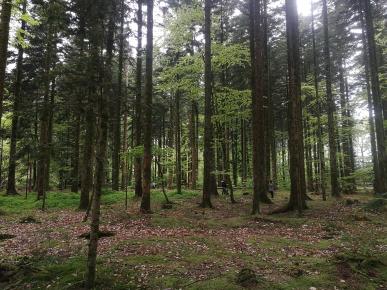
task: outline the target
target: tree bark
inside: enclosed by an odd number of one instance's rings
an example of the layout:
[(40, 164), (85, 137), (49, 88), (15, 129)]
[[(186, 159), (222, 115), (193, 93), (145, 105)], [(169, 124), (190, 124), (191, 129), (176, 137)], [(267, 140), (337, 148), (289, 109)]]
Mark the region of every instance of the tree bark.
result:
[[(12, 5), (12, 0), (3, 0), (2, 2), (0, 29), (0, 120), (2, 119), (3, 111), (3, 103), (5, 84), (5, 76), (7, 61), (8, 44), (9, 34), (9, 28), (11, 15)], [(0, 177), (0, 185), (1, 183), (1, 175)], [(0, 126), (1, 128), (1, 123)]]
[(44, 211), (45, 207), (47, 184), (46, 180), (48, 172), (48, 165), (50, 153), (49, 135), (50, 117), (51, 116), (50, 109), (50, 93), (51, 69), (54, 49), (53, 44), (54, 32), (54, 28), (53, 24), (49, 21), (48, 26), (46, 48), (46, 52), (44, 68), (44, 94), (43, 103), (40, 116), (39, 150), (39, 157), (37, 167), (37, 195), (38, 199), (43, 198), (42, 207)]
[(375, 127), (378, 156), (379, 174), (379, 181), (375, 183), (377, 187), (376, 190), (380, 193), (387, 192), (387, 157), (385, 141), (385, 133), (383, 123), (386, 120), (387, 116), (383, 116), (383, 107), (378, 71), (378, 66), (376, 56), (376, 51), (375, 36), (372, 13), (372, 8), (369, 0), (361, 0), (363, 5), (365, 21), (365, 25), (367, 40), (368, 56), (371, 84), (371, 90), (373, 101), (373, 105), (375, 116)]
[(315, 32), (314, 23), (314, 16), (313, 1), (311, 7), (312, 31), (313, 58), (313, 70), (314, 78), (315, 98), (317, 101), (317, 127), (316, 131), (317, 137), (317, 141), (319, 165), (319, 185), (323, 199), (326, 200), (326, 191), (325, 170), (325, 161), (324, 146), (322, 138), (322, 126), (321, 122), (322, 106), (322, 102), (321, 98), (319, 94), (318, 71), (317, 55), (316, 44)]
[(289, 116), (288, 120), (289, 132), (289, 140), (288, 144), (289, 148), (290, 164), (291, 192), (288, 207), (290, 209), (297, 209), (300, 215), (306, 206), (306, 204), (304, 196), (306, 195), (305, 174), (304, 162), (302, 114), (301, 93), (300, 66), (299, 40), (298, 17), (296, 0), (286, 0), (286, 26), (287, 36), (288, 58), (288, 67), (289, 81), (288, 85), (289, 95)]
[(213, 109), (212, 98), (212, 77), (211, 54), (211, 18), (212, 0), (205, 0), (204, 7), (205, 18), (204, 29), (205, 46), (204, 59), (204, 68), (205, 90), (205, 97), (204, 142), (204, 165), (203, 188), (203, 192), (201, 206), (205, 208), (207, 207), (212, 208), (211, 195), (215, 195), (216, 189), (216, 181), (213, 173), (214, 167), (213, 131), (212, 116)]
[[(17, 194), (15, 178), (16, 172), (16, 166), (17, 154), (16, 149), (17, 143), (18, 127), (20, 111), (20, 105), (22, 101), (21, 91), (22, 81), (22, 69), (24, 49), (22, 45), (18, 44), (18, 53), (16, 65), (16, 77), (14, 89), (14, 100), (13, 109), (12, 124), (10, 146), (8, 176), (6, 194), (11, 195)], [(27, 1), (23, 1), (23, 6), (22, 10), (24, 15), (26, 13)], [(21, 25), (21, 29), (23, 32), (26, 28), (26, 22), (22, 19)]]
[[(96, 141), (96, 161), (94, 181), (94, 192), (92, 199), (91, 213), (90, 236), (88, 251), (87, 270), (85, 279), (86, 289), (95, 289), (96, 267), (97, 252), (99, 236), (100, 212), (100, 208), (102, 188), (105, 183), (105, 167), (107, 146), (108, 120), (108, 107), (109, 99), (112, 95), (112, 62), (114, 38), (113, 35), (114, 31), (115, 3), (113, 0), (111, 3), (99, 2), (93, 9), (91, 16), (97, 18), (92, 20), (91, 26), (92, 30), (90, 35), (91, 57), (90, 61), (94, 65), (90, 73), (91, 88), (93, 95), (97, 97), (97, 103), (98, 121)], [(104, 39), (103, 20), (97, 13), (98, 9), (108, 9), (109, 20), (107, 25), (106, 50), (106, 60), (104, 69), (100, 53), (102, 46), (100, 39)], [(100, 90), (98, 87), (102, 80), (104, 81)]]
[(181, 182), (182, 178), (181, 153), (181, 138), (180, 117), (180, 93), (178, 90), (175, 95), (175, 158), (176, 158), (175, 162), (176, 186), (176, 190), (177, 194), (181, 194)]
[(113, 141), (112, 164), (112, 190), (119, 190), (120, 163), (121, 137), (121, 106), (123, 95), (123, 74), (124, 52), (124, 41), (125, 43), (124, 31), (125, 9), (124, 0), (121, 0), (120, 7), (120, 21), (119, 50), (118, 73), (118, 90), (115, 102), (115, 112), (113, 118)]
[(198, 137), (196, 133), (197, 129), (196, 127), (197, 125), (196, 117), (197, 113), (197, 105), (195, 101), (192, 101), (191, 104), (190, 116), (189, 125), (189, 140), (190, 144), (191, 156), (190, 171), (191, 169), (190, 178), (190, 188), (192, 189), (196, 189), (197, 178), (198, 156), (197, 137)]
[[(142, 145), (142, 106), (142, 28), (143, 24), (142, 3), (143, 0), (138, 0), (137, 21), (137, 48), (136, 71), (136, 89), (135, 112), (135, 143), (135, 147), (138, 147)], [(142, 196), (142, 158), (137, 156), (136, 155), (134, 162), (135, 193), (135, 196), (139, 197)]]
[(328, 113), (328, 126), (329, 144), (329, 148), (331, 179), (331, 190), (332, 196), (338, 197), (340, 196), (340, 192), (338, 180), (338, 173), (337, 150), (337, 146), (336, 142), (337, 138), (336, 130), (335, 117), (336, 108), (335, 103), (332, 92), (331, 60), (330, 53), (329, 33), (328, 28), (328, 21), (327, 0), (322, 0), (323, 7), (322, 10), (323, 21), (324, 41), (324, 51), (325, 73), (326, 89)]
[(151, 213), (150, 198), (151, 170), (152, 162), (152, 108), (153, 86), (153, 0), (147, 0), (147, 36), (146, 53), (145, 76), (144, 108), (143, 109), (144, 151), (142, 169), (142, 190), (141, 211), (144, 213)]
[(253, 197), (252, 214), (260, 213), (260, 200), (266, 193), (266, 169), (265, 146), (266, 135), (265, 130), (264, 100), (263, 81), (263, 68), (264, 64), (263, 55), (263, 39), (261, 23), (261, 1), (250, 0), (249, 9), (250, 7), (250, 48), (251, 66), (252, 72), (251, 77), (252, 99), (252, 118), (253, 168)]
[(375, 129), (373, 102), (371, 93), (370, 76), (368, 59), (367, 46), (366, 33), (365, 35), (364, 22), (363, 15), (361, 15), (362, 29), (363, 54), (365, 75), (366, 91), (367, 95), (368, 113), (368, 117), (370, 129), (370, 138), (372, 159), (374, 175), (374, 181), (373, 185), (374, 187), (374, 191), (377, 192), (382, 187), (381, 185), (382, 181), (380, 176), (379, 169), (378, 157), (376, 141)]

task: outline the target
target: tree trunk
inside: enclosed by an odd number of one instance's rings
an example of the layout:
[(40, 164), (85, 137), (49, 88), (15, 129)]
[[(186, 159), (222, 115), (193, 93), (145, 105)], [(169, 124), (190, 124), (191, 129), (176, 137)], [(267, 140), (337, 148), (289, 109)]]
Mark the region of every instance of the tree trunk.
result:
[(353, 192), (355, 188), (354, 184), (355, 180), (350, 177), (353, 172), (353, 167), (351, 159), (351, 150), (350, 146), (351, 142), (351, 138), (350, 117), (349, 111), (346, 94), (346, 86), (345, 82), (344, 73), (343, 61), (340, 56), (338, 61), (339, 77), (340, 99), (341, 114), (342, 124), (342, 141), (343, 163), (343, 171), (345, 179), (343, 183), (343, 192), (348, 194)]
[(211, 54), (211, 9), (213, 4), (211, 0), (205, 0), (204, 7), (205, 18), (204, 29), (205, 46), (204, 57), (205, 100), (204, 129), (204, 165), (203, 188), (203, 193), (201, 206), (205, 208), (206, 207), (212, 208), (211, 195), (215, 195), (216, 189), (216, 181), (213, 173), (214, 167), (213, 131), (212, 116), (213, 107), (212, 100), (212, 77)]
[(301, 93), (300, 66), (299, 40), (298, 17), (296, 0), (286, 0), (286, 22), (288, 57), (288, 67), (289, 81), (288, 85), (289, 95), (289, 116), (288, 120), (289, 132), (289, 140), (288, 144), (289, 148), (290, 164), (291, 192), (288, 207), (289, 209), (293, 209), (297, 208), (299, 215), (306, 206), (304, 195), (306, 195), (305, 176), (304, 162), (302, 114)]
[(197, 177), (197, 172), (198, 154), (196, 128), (197, 123), (196, 119), (197, 111), (197, 105), (195, 101), (192, 101), (191, 104), (190, 116), (189, 125), (189, 140), (190, 144), (191, 156), (190, 171), (191, 169), (189, 184), (190, 182), (190, 188), (192, 189), (196, 189)]
[(181, 194), (181, 185), (182, 175), (181, 170), (182, 172), (181, 163), (181, 139), (180, 118), (180, 93), (178, 90), (175, 95), (175, 148), (175, 159), (176, 157), (175, 164), (176, 184), (176, 188), (177, 194)]
[(125, 40), (124, 31), (125, 11), (124, 0), (121, 0), (120, 9), (120, 33), (119, 37), (120, 41), (119, 44), (119, 51), (118, 74), (118, 90), (115, 102), (115, 112), (113, 118), (113, 141), (112, 164), (112, 190), (119, 190), (120, 163), (121, 137), (121, 104), (123, 96), (123, 82), (124, 44)]
[(146, 54), (145, 77), (145, 84), (143, 116), (144, 142), (144, 151), (142, 169), (143, 180), (142, 181), (142, 190), (141, 211), (144, 213), (151, 213), (150, 202), (151, 167), (152, 165), (152, 108), (153, 86), (153, 0), (147, 0), (147, 35)]
[(314, 78), (315, 98), (317, 101), (317, 145), (318, 149), (319, 169), (319, 184), (323, 200), (326, 200), (326, 192), (325, 171), (325, 165), (324, 146), (322, 138), (322, 127), (321, 123), (322, 105), (322, 101), (319, 95), (318, 73), (317, 54), (316, 47), (315, 30), (314, 25), (313, 2), (311, 6), (312, 26), (312, 32), (313, 54), (313, 68)]
[[(12, 120), (12, 124), (10, 146), (8, 176), (6, 194), (11, 195), (17, 194), (15, 178), (16, 172), (16, 166), (17, 154), (16, 150), (17, 142), (18, 128), (20, 109), (20, 105), (22, 101), (21, 97), (22, 75), (22, 69), (24, 49), (22, 45), (18, 44), (18, 53), (16, 65), (16, 75), (14, 95), (13, 113)], [(23, 14), (25, 14), (27, 6), (27, 1), (23, 1)], [(26, 23), (23, 19), (21, 25), (21, 30), (24, 31), (26, 27)]]
[[(72, 162), (71, 179), (71, 191), (77, 193), (79, 188), (79, 162), (80, 144), (79, 139), (80, 141), (81, 121), (81, 111), (79, 107), (76, 111), (75, 121), (74, 128), (74, 137), (73, 150), (73, 154), (71, 164)], [(79, 102), (78, 105), (80, 106)]]
[(363, 15), (361, 15), (362, 29), (363, 54), (364, 62), (365, 76), (366, 90), (367, 94), (368, 112), (368, 117), (370, 129), (370, 134), (371, 150), (373, 167), (374, 175), (374, 182), (373, 184), (375, 192), (378, 192), (379, 188), (381, 188), (382, 181), (380, 176), (377, 150), (375, 130), (375, 125), (373, 111), (374, 113), (373, 106), (373, 102), (371, 92), (370, 78), (368, 57), (367, 48), (367, 43), (364, 25)]
[(43, 198), (42, 206), (42, 210), (46, 209), (45, 208), (45, 203), (47, 186), (46, 179), (48, 171), (48, 162), (50, 153), (49, 142), (49, 135), (50, 111), (50, 87), (52, 58), (53, 52), (53, 48), (54, 28), (52, 23), (48, 23), (45, 63), (44, 80), (44, 96), (40, 118), (39, 150), (39, 157), (37, 167), (37, 193), (38, 199)]
[(377, 187), (376, 190), (380, 193), (387, 192), (387, 157), (385, 141), (385, 133), (383, 123), (386, 120), (387, 116), (383, 116), (383, 106), (378, 73), (378, 66), (376, 56), (376, 51), (375, 36), (372, 13), (372, 8), (369, 0), (361, 0), (363, 5), (365, 21), (366, 34), (367, 38), (368, 58), (371, 83), (371, 89), (373, 101), (373, 105), (375, 116), (375, 126), (378, 156), (379, 174), (379, 181), (375, 183)]
[(261, 21), (261, 12), (260, 14), (261, 5), (260, 0), (256, 1), (250, 0), (249, 8), (250, 10), (250, 52), (252, 72), (251, 77), (252, 99), (252, 118), (253, 168), (253, 197), (252, 214), (260, 213), (260, 200), (266, 193), (266, 169), (265, 146), (265, 141), (266, 137), (265, 130), (264, 102), (263, 81), (263, 43)]
[[(91, 89), (92, 96), (98, 96), (97, 101), (98, 123), (96, 141), (96, 160), (95, 171), (94, 192), (92, 200), (90, 232), (90, 238), (88, 250), (87, 270), (86, 274), (85, 283), (87, 289), (94, 289), (95, 285), (96, 267), (97, 251), (99, 236), (100, 212), (100, 208), (102, 189), (105, 182), (105, 167), (107, 146), (108, 124), (108, 106), (109, 100), (112, 96), (112, 64), (114, 37), (114, 28), (115, 6), (116, 4), (113, 0), (111, 4), (100, 3), (101, 7), (90, 8), (96, 10), (90, 15), (98, 18), (97, 9), (108, 9), (109, 21), (107, 25), (106, 50), (106, 55), (105, 68), (103, 68), (100, 53), (101, 46), (100, 39), (104, 39), (102, 28), (103, 19), (99, 18), (92, 20), (90, 42), (91, 50), (91, 61), (94, 65), (90, 73)], [(103, 80), (103, 86), (99, 90), (98, 85)]]
[[(135, 112), (135, 116), (136, 120), (135, 125), (135, 147), (138, 147), (142, 145), (142, 117), (141, 119), (142, 113), (142, 28), (143, 24), (142, 5), (142, 0), (138, 0), (137, 21), (137, 49), (136, 72), (136, 89)], [(136, 155), (134, 162), (135, 189), (135, 196), (139, 197), (142, 196), (142, 158), (137, 156)]]
[(330, 165), (331, 177), (331, 190), (332, 196), (338, 197), (340, 196), (340, 192), (338, 180), (337, 146), (336, 141), (337, 139), (335, 117), (336, 108), (332, 92), (331, 60), (330, 53), (330, 48), (328, 28), (328, 21), (327, 0), (322, 0), (323, 6), (322, 10), (323, 20), (324, 42), (324, 54), (325, 70), (326, 92), (327, 97), (328, 117), (328, 124), (329, 146)]
[[(5, 76), (7, 61), (8, 44), (9, 34), (9, 28), (11, 15), (12, 5), (12, 0), (3, 0), (1, 6), (2, 7), (1, 11), (0, 34), (0, 120), (2, 119), (3, 111), (3, 103), (5, 84)], [(1, 183), (1, 175), (0, 177), (0, 185)], [(1, 123), (0, 126), (1, 128)]]

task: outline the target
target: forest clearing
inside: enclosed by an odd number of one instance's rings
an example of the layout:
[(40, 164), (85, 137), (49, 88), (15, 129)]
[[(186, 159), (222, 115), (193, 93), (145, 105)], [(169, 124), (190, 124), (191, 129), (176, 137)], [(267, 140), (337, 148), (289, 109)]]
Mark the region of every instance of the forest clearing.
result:
[[(165, 199), (159, 191), (154, 194), (155, 206), (153, 215), (142, 215), (138, 213), (138, 199), (130, 199), (127, 211), (124, 206), (124, 192), (104, 192), (102, 204), (101, 231), (112, 235), (100, 238), (96, 289), (317, 289), (387, 289), (387, 199), (380, 206), (374, 204), (377, 199), (369, 194), (347, 196), (341, 200), (331, 199), (322, 202), (320, 196), (313, 196), (314, 201), (309, 202), (310, 209), (301, 218), (293, 213), (267, 215), (271, 210), (286, 201), (287, 193), (281, 191), (274, 199), (276, 205), (263, 206), (263, 215), (250, 216), (251, 195), (242, 195), (240, 190), (236, 195), (237, 203), (232, 205), (224, 195), (214, 199), (214, 209), (204, 209), (198, 208), (200, 192), (168, 193), (173, 204), (173, 209), (161, 209)], [(77, 205), (77, 195), (69, 192), (48, 193), (47, 212), (41, 212), (34, 198), (17, 197), (12, 203), (7, 202), (10, 197), (0, 197), (0, 261), (0, 288), (5, 289), (79, 289), (84, 281), (87, 244), (84, 234), (89, 232), (89, 225), (82, 221), (85, 213), (74, 209)], [(239, 274), (243, 268), (253, 271), (253, 277), (241, 278)], [(4, 271), (12, 272), (7, 280)], [(5, 234), (12, 236), (4, 239)]]

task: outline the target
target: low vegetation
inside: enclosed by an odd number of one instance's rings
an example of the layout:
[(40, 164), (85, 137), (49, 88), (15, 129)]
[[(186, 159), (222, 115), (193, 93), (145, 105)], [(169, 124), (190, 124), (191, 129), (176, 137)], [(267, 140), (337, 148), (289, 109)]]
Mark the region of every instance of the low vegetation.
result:
[[(167, 193), (173, 204), (172, 209), (162, 209), (164, 198), (161, 192), (151, 193), (155, 202), (153, 215), (140, 215), (138, 209), (139, 199), (130, 197), (128, 211), (124, 208), (125, 193), (106, 190), (102, 196), (101, 232), (109, 234), (100, 236), (96, 289), (315, 289), (384, 289), (387, 285), (387, 210), (377, 207), (377, 211), (368, 209), (379, 200), (368, 194), (348, 196), (340, 200), (330, 199), (324, 202), (316, 195), (308, 204), (310, 208), (301, 218), (294, 213), (270, 215), (270, 211), (287, 202), (288, 192), (279, 192), (275, 198), (276, 205), (264, 205), (262, 215), (250, 216), (251, 195), (242, 195), (245, 190), (236, 192), (237, 204), (231, 204), (226, 197), (221, 196), (213, 200), (215, 209), (199, 209), (200, 192), (185, 191), (181, 194)], [(0, 289), (81, 289), (84, 279), (89, 227), (83, 220), (84, 212), (77, 210), (78, 200), (69, 192), (50, 192), (47, 196), (47, 212), (40, 211), (40, 203), (31, 195), (26, 199), (22, 196), (14, 197), (0, 196), (0, 208), (3, 214), (0, 218)], [(346, 200), (358, 200), (351, 204)]]

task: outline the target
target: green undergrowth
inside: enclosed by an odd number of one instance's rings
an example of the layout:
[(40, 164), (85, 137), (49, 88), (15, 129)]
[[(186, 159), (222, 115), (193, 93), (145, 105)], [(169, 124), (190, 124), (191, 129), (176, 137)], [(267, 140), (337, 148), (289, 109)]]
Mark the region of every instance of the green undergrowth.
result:
[[(213, 200), (217, 207), (213, 210), (199, 208), (197, 202), (201, 192), (183, 191), (181, 195), (171, 191), (167, 195), (173, 203), (172, 209), (161, 209), (164, 198), (160, 191), (152, 191), (152, 206), (153, 214), (144, 216), (136, 212), (138, 200), (130, 192), (129, 205), (133, 207), (126, 211), (122, 210), (125, 197), (123, 192), (105, 191), (102, 198), (103, 214), (102, 222), (115, 224), (136, 219), (141, 220), (140, 227), (146, 227), (146, 234), (120, 239), (118, 234), (111, 238), (111, 246), (98, 257), (97, 278), (97, 289), (224, 289), (229, 290), (256, 289), (319, 289), (378, 289), (387, 284), (386, 223), (386, 212), (368, 211), (363, 207), (374, 197), (350, 196), (361, 201), (359, 205), (346, 206), (343, 201), (331, 199), (326, 202), (316, 200), (308, 203), (310, 208), (301, 219), (294, 213), (250, 216), (250, 196), (242, 197), (242, 190), (235, 194), (241, 203), (231, 206), (228, 199), (221, 197)], [(85, 247), (70, 258), (58, 256), (40, 256), (50, 248), (59, 248), (63, 240), (74, 238), (68, 227), (50, 228), (44, 229), (45, 233), (60, 233), (60, 239), (42, 240), (39, 245), (40, 253), (18, 265), (17, 261), (9, 261), (15, 264), (18, 272), (6, 286), (10, 289), (81, 289), (86, 269)], [(43, 221), (44, 215), (36, 215), (37, 221), (33, 220), (29, 212), (40, 208), (40, 201), (36, 202), (34, 193), (25, 200), (22, 196), (14, 197), (0, 196), (0, 211), (6, 214), (0, 219), (32, 223)], [(55, 213), (62, 209), (76, 210), (79, 200), (79, 194), (64, 192), (50, 192), (47, 196), (47, 207), (50, 212), (47, 218), (56, 219)], [(244, 268), (251, 269), (258, 277), (255, 285), (245, 289), (238, 283), (237, 274)], [(285, 195), (282, 191), (276, 202), (285, 202)], [(6, 261), (8, 257), (0, 257), (0, 263)], [(331, 215), (325, 214), (333, 208)], [(302, 235), (308, 235), (310, 239), (305, 239)]]
[[(24, 213), (42, 208), (42, 200), (37, 200), (36, 193), (33, 192), (28, 194), (26, 199), (24, 195), (8, 196), (3, 193), (0, 195), (0, 215)], [(47, 192), (46, 207), (47, 210), (58, 209), (77, 209), (79, 205), (80, 195), (79, 193), (66, 192), (62, 191), (63, 192)], [(102, 196), (102, 205), (108, 206), (120, 203), (124, 205), (125, 199), (125, 193), (120, 191), (104, 190)], [(180, 195), (173, 191), (168, 193), (167, 192), (169, 198), (173, 201), (178, 201), (197, 196), (197, 192), (191, 191), (183, 191)], [(164, 202), (164, 197), (161, 191), (152, 191), (152, 202), (157, 205)], [(133, 192), (129, 192), (129, 203), (133, 202)]]

